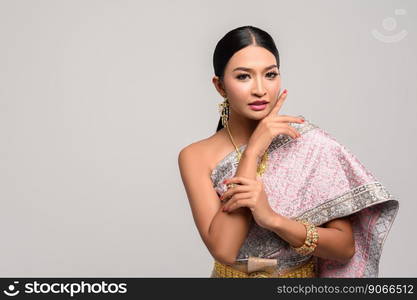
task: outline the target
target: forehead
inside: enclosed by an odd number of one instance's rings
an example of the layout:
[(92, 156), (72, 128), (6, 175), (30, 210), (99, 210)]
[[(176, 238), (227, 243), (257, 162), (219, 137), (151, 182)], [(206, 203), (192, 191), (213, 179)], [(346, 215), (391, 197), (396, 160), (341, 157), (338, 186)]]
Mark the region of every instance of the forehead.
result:
[(256, 46), (251, 45), (237, 51), (230, 59), (227, 65), (226, 69), (232, 70), (236, 67), (243, 67), (250, 68), (256, 70), (258, 69), (261, 70), (265, 67), (277, 63), (274, 55), (268, 50), (262, 47)]

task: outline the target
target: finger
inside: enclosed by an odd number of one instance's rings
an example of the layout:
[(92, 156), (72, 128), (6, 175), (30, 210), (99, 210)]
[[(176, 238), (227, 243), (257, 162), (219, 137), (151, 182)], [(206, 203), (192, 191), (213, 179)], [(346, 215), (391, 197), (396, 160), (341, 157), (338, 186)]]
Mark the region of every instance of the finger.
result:
[(301, 137), (301, 135), (296, 129), (291, 126), (290, 125), (288, 129), (295, 135), (290, 136), (293, 138), (294, 139)]
[(230, 213), (231, 212), (239, 208), (244, 207), (251, 208), (253, 205), (251, 200), (249, 199), (241, 199), (237, 201), (226, 210), (226, 211)]
[(281, 92), (281, 94), (272, 110), (271, 111), (268, 115), (269, 116), (276, 116), (287, 96), (288, 95), (286, 88), (282, 94)]
[(223, 210), (226, 210), (237, 201), (244, 199), (248, 199), (252, 197), (252, 193), (251, 192), (247, 192), (245, 193), (239, 193), (232, 196), (228, 202), (224, 205)]
[(234, 183), (246, 184), (248, 185), (252, 183), (252, 180), (248, 178), (240, 176), (236, 176), (225, 180), (224, 181), (225, 184)]
[(278, 125), (272, 126), (272, 130), (275, 131), (273, 135), (277, 135), (281, 134), (289, 136), (294, 139), (295, 139), (301, 136), (294, 128), (291, 128), (291, 126), (288, 126), (282, 124)]
[(289, 123), (304, 123), (304, 119), (297, 117), (286, 115), (277, 115), (272, 120), (276, 122)]
[(247, 185), (241, 185), (229, 189), (225, 192), (223, 194), (220, 198), (220, 200), (224, 200), (231, 197), (236, 193), (247, 192), (245, 191), (250, 191), (251, 187)]
[(297, 130), (292, 126), (288, 124), (287, 123), (287, 127), (296, 135), (296, 139), (297, 138), (301, 136), (300, 132), (297, 131), (299, 130)]
[(287, 135), (294, 139), (295, 139), (301, 136), (301, 134), (293, 128), (290, 126), (281, 125), (277, 125), (272, 127), (276, 132), (276, 135), (281, 134)]

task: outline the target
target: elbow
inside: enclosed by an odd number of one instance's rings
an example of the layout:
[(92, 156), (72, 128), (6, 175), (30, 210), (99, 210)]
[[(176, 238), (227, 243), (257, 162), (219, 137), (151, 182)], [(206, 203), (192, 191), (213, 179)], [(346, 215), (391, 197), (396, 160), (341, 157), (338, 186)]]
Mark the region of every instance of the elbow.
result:
[(230, 251), (218, 251), (218, 250), (212, 252), (212, 257), (213, 255), (214, 259), (223, 264), (230, 265), (234, 264), (235, 262), (235, 257), (232, 255), (231, 255)]
[(347, 248), (349, 249), (347, 253), (347, 258), (348, 260), (352, 259), (356, 252), (355, 243), (355, 242), (353, 239), (349, 247)]
[(345, 253), (344, 257), (342, 257), (339, 261), (344, 264), (348, 263), (352, 259), (356, 252), (355, 246), (354, 244), (349, 247), (347, 247), (347, 251)]
[(233, 265), (235, 263), (235, 259), (233, 257), (227, 256), (219, 256), (215, 259), (219, 262), (226, 265)]

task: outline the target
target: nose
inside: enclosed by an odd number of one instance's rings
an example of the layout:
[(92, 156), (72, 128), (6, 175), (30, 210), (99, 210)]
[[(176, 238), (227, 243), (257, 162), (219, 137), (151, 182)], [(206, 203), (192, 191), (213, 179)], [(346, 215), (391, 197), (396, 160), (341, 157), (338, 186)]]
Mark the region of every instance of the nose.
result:
[(253, 94), (255, 94), (261, 96), (265, 95), (265, 90), (263, 84), (262, 79), (261, 77), (257, 77), (257, 78), (254, 82)]

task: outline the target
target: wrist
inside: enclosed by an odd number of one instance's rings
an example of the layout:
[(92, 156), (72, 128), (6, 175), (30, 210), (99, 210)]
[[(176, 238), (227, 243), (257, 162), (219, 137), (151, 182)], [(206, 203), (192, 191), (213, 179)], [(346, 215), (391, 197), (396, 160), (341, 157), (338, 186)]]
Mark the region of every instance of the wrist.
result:
[(246, 150), (242, 152), (242, 154), (241, 159), (240, 159), (238, 167), (236, 171), (235, 176), (241, 176), (246, 177), (252, 179), (256, 179), (258, 162), (259, 160), (256, 155), (254, 155), (252, 151), (246, 151)]
[(271, 216), (268, 227), (268, 230), (275, 232), (279, 232), (282, 226), (283, 216), (279, 214), (274, 212), (273, 213)]
[(257, 151), (252, 148), (251, 148), (248, 146), (244, 151), (242, 154), (242, 155), (247, 157), (254, 158), (258, 159), (260, 156), (257, 152)]

